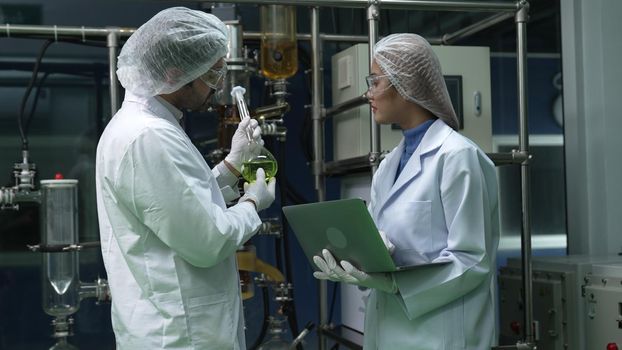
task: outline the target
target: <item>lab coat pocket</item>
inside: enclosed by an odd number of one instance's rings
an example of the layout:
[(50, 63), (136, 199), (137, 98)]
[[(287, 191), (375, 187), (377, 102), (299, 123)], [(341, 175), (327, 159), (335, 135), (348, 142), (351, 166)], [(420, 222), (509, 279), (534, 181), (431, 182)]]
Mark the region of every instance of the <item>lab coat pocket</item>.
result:
[(233, 318), (232, 302), (226, 293), (211, 295), (190, 298), (188, 301), (188, 321), (190, 329), (190, 334), (192, 342), (195, 348), (200, 349), (233, 349), (235, 342)]
[(405, 203), (399, 207), (393, 222), (398, 226), (393, 231), (393, 235), (389, 237), (396, 246), (393, 256), (394, 260), (397, 265), (407, 265), (431, 261), (429, 255), (433, 237), (431, 230), (432, 226), (432, 219), (431, 210), (432, 206), (431, 201), (411, 201)]

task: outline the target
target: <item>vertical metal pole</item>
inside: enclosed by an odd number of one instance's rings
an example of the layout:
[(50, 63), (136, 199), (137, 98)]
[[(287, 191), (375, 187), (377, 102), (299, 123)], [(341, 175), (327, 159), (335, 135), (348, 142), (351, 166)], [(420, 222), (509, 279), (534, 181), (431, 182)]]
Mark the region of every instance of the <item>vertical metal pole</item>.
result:
[[(323, 91), (322, 70), (322, 49), (319, 25), (319, 7), (311, 7), (311, 36), (312, 58), (312, 105), (313, 147), (314, 153), (313, 170), (318, 201), (325, 201), (325, 180), (323, 171), (324, 157), (324, 126), (322, 118)], [(319, 280), (319, 306), (320, 330), (328, 323), (327, 294), (327, 282), (324, 280)], [(318, 333), (319, 350), (326, 350), (326, 338), (320, 331)]]
[[(370, 131), (371, 135), (370, 140), (370, 151), (369, 160), (372, 172), (372, 176), (378, 168), (381, 143), (380, 142), (380, 126), (375, 121), (374, 114), (370, 106)], [(379, 12), (378, 1), (374, 0), (367, 8), (367, 16), (369, 32), (369, 57), (370, 73), (373, 60), (373, 50), (377, 40), (378, 34), (378, 22)]]
[[(531, 221), (530, 214), (531, 210), (530, 195), (530, 177), (529, 158), (521, 164), (522, 233), (521, 241), (522, 249), (522, 270), (524, 301), (524, 318), (525, 340), (526, 344), (535, 344), (533, 311), (532, 275), (531, 252)], [(519, 150), (529, 155), (528, 103), (527, 98), (527, 39), (526, 24), (528, 20), (529, 5), (527, 1), (521, 0), (519, 4), (520, 8), (516, 14), (517, 38), (517, 67), (519, 130)]]
[(107, 46), (109, 49), (109, 68), (110, 90), (111, 112), (111, 117), (118, 111), (119, 107), (119, 95), (117, 77), (116, 72), (117, 68), (118, 42), (118, 37), (116, 31), (112, 30), (107, 36)]

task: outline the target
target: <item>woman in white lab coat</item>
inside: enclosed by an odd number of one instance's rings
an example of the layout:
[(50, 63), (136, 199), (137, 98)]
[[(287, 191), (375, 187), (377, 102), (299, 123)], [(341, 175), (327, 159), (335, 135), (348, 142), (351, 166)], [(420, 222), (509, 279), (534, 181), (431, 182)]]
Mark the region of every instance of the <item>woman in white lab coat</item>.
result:
[(404, 137), (400, 143), (381, 163), (372, 180), (370, 212), (388, 246), (397, 265), (446, 260), (451, 262), (406, 271), (383, 274), (366, 273), (355, 268), (347, 261), (336, 262), (328, 250), (314, 259), (321, 271), (313, 274), (318, 278), (356, 284), (373, 289), (367, 302), (364, 336), (364, 349), (485, 350), (496, 344), (495, 317), (495, 260), (498, 243), (498, 209), (496, 176), (493, 163), (474, 143), (458, 133), (459, 126), (445, 85), (438, 60), (427, 41), (416, 34), (397, 34), (386, 37), (375, 45), (372, 73), (368, 78), (368, 97), (377, 122), (382, 124), (395, 123), (403, 129)]

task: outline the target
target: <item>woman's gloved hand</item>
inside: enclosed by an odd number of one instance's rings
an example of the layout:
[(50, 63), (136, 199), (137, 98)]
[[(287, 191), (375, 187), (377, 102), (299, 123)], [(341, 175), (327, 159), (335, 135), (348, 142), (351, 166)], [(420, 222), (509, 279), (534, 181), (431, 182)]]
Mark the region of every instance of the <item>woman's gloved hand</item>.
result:
[(257, 211), (259, 211), (267, 208), (272, 204), (275, 199), (275, 192), (276, 180), (273, 176), (266, 185), (265, 177), (265, 173), (263, 169), (259, 168), (256, 173), (256, 181), (250, 183), (244, 183), (244, 195), (239, 199), (238, 203), (245, 201), (250, 201), (254, 203)]
[[(239, 172), (242, 164), (246, 159), (244, 158), (250, 158), (259, 155), (264, 142), (261, 137), (261, 129), (258, 124), (257, 120), (250, 118), (240, 122), (232, 138), (230, 151), (225, 160), (229, 163)], [(252, 137), (255, 142), (249, 142), (247, 135), (247, 128)]]
[(385, 232), (381, 230), (379, 230), (379, 233), (382, 240), (390, 254), (392, 254), (395, 250), (396, 247), (395, 246), (389, 239)]
[(343, 282), (380, 290), (389, 293), (396, 293), (398, 289), (393, 277), (392, 273), (367, 273), (355, 268), (349, 261), (342, 260), (340, 265), (337, 264), (332, 254), (327, 249), (323, 249), (322, 256), (317, 255), (313, 257), (313, 261), (321, 271), (312, 273), (316, 279), (325, 279), (337, 282)]

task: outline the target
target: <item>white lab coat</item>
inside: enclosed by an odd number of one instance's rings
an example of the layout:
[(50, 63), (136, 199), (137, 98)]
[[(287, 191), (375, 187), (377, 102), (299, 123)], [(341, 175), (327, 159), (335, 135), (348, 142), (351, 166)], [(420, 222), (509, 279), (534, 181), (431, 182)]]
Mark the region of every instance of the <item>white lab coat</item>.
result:
[(96, 168), (97, 199), (103, 257), (112, 296), (112, 322), (118, 349), (245, 349), (242, 308), (235, 252), (258, 228), (261, 223), (252, 203), (243, 203), (227, 209), (220, 189), (238, 181), (221, 164), (211, 171), (199, 151), (194, 147), (171, 112), (155, 98), (141, 98), (127, 92), (122, 107), (108, 125), (98, 144)]
[(364, 344), (364, 349), (479, 350), (489, 349), (496, 342), (495, 299), (495, 261), (499, 235), (497, 184), (494, 165), (476, 145), (449, 127), (442, 120), (436, 120), (430, 127), (421, 142), (396, 180), (395, 175), (404, 146), (404, 140), (382, 161), (372, 181), (370, 211), (379, 229), (384, 231), (396, 247), (393, 257), (398, 265), (438, 259), (451, 259), (450, 263), (394, 273), (399, 290), (397, 295), (374, 290), (367, 301)]

